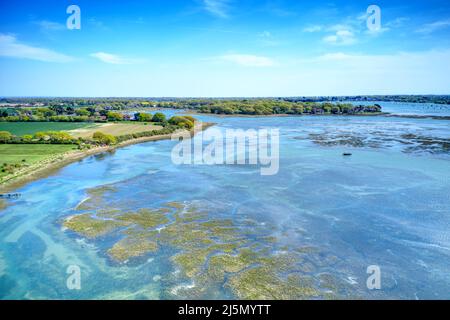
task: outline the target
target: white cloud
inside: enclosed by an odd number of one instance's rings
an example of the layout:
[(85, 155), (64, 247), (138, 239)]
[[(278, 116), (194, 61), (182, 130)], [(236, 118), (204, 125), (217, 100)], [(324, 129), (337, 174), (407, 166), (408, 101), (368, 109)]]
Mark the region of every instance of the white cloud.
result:
[(269, 46), (271, 47), (276, 46), (279, 44), (278, 41), (275, 40), (272, 34), (268, 31), (265, 31), (258, 34), (259, 42), (264, 46)]
[(396, 79), (402, 83), (412, 81), (426, 83), (432, 78), (435, 79), (440, 78), (444, 79), (446, 74), (450, 73), (450, 64), (447, 63), (450, 59), (450, 49), (446, 50), (434, 50), (419, 52), (400, 52), (392, 54), (377, 55), (363, 54), (354, 54), (339, 52), (329, 53), (313, 58), (301, 61), (301, 65), (308, 69), (313, 69), (319, 72), (341, 74), (340, 79), (344, 79), (345, 75), (349, 75), (361, 74), (360, 80), (365, 81), (371, 79), (381, 79), (386, 82), (392, 82), (392, 79)]
[(16, 58), (35, 60), (47, 62), (69, 62), (75, 59), (64, 54), (59, 53), (49, 49), (37, 47), (25, 44), (18, 42), (15, 36), (11, 35), (4, 34), (0, 34), (0, 56)]
[(228, 54), (219, 57), (219, 60), (230, 62), (237, 64), (241, 66), (250, 67), (270, 67), (275, 65), (275, 62), (270, 58), (262, 56), (251, 55), (245, 54)]
[(264, 31), (260, 33), (259, 36), (265, 38), (271, 38), (272, 36), (272, 34), (268, 31)]
[(103, 21), (96, 19), (98, 18), (92, 17), (87, 19), (86, 20), (87, 24), (91, 27), (100, 30), (105, 30), (103, 31), (110, 30), (110, 29)]
[(228, 16), (229, 5), (229, 1), (227, 0), (203, 0), (204, 9), (213, 15), (222, 18), (227, 18)]
[(315, 26), (309, 26), (304, 28), (303, 31), (304, 32), (310, 33), (319, 32), (323, 29), (322, 26), (318, 25), (313, 25)]
[[(390, 68), (394, 66), (401, 67), (399, 66), (408, 65), (408, 69), (415, 69), (420, 68), (425, 64), (429, 64), (430, 60), (441, 61), (445, 60), (450, 54), (450, 50), (440, 51), (430, 50), (432, 51), (418, 52), (400, 52), (395, 54), (385, 55), (355, 54), (339, 52), (328, 53), (308, 60), (304, 60), (303, 62), (308, 64), (316, 62), (321, 64), (321, 66), (330, 66), (329, 64), (325, 64), (325, 62), (330, 62), (335, 65), (335, 67), (339, 68), (343, 66), (349, 67), (351, 65), (366, 68), (369, 70), (373, 68), (378, 69)], [(340, 62), (337, 64), (333, 63)]]
[(356, 42), (356, 39), (354, 33), (348, 29), (339, 29), (341, 30), (337, 30), (333, 35), (324, 36), (323, 41), (330, 44), (339, 45), (350, 45)]
[[(273, 83), (272, 89), (279, 95), (347, 95), (372, 94), (448, 94), (450, 90), (450, 84), (447, 79), (450, 72), (450, 49), (446, 50), (434, 50), (414, 52), (399, 52), (391, 54), (373, 54), (333, 52), (316, 57), (307, 58), (299, 60), (297, 64), (291, 65), (288, 73), (281, 75), (279, 82)], [(294, 87), (291, 83), (295, 83)]]
[(378, 29), (367, 29), (365, 33), (369, 35), (371, 35), (376, 36), (386, 32), (390, 31), (390, 28), (386, 27), (381, 27)]
[(347, 54), (340, 52), (336, 52), (338, 53), (328, 53), (320, 56), (314, 61), (332, 61), (345, 60), (350, 58), (351, 56)]
[(450, 19), (446, 19), (448, 20), (442, 20), (427, 24), (424, 25), (415, 32), (426, 34), (429, 34), (439, 30), (444, 29), (450, 27)]
[(110, 64), (116, 64), (120, 65), (131, 64), (142, 63), (143, 61), (144, 60), (136, 59), (130, 59), (122, 57), (118, 55), (102, 52), (98, 52), (90, 54), (90, 56), (95, 58), (103, 62)]
[(399, 17), (395, 19), (387, 22), (386, 25), (386, 27), (398, 28), (404, 25), (404, 23), (410, 20), (410, 18), (406, 17)]
[(66, 26), (63, 24), (56, 22), (45, 20), (41, 20), (43, 21), (37, 21), (36, 24), (40, 26), (43, 30), (51, 31), (62, 30), (66, 29)]

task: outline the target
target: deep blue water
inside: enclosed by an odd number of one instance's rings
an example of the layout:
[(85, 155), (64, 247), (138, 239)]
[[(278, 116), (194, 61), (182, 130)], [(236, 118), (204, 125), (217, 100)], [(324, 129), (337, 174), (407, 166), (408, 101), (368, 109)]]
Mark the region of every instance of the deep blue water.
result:
[[(244, 118), (199, 116), (202, 120), (216, 122), (219, 129), (280, 128), (280, 169), (277, 175), (261, 177), (259, 167), (242, 165), (173, 165), (169, 154), (176, 141), (150, 142), (118, 149), (114, 152), (90, 157), (69, 165), (51, 176), (31, 183), (17, 190), (23, 195), (0, 213), (0, 298), (26, 299), (47, 298), (178, 298), (166, 295), (167, 286), (176, 287), (190, 282), (171, 283), (158, 280), (175, 270), (158, 256), (149, 256), (139, 264), (121, 265), (111, 263), (104, 253), (106, 243), (89, 241), (64, 231), (60, 223), (86, 195), (86, 189), (112, 183), (119, 191), (116, 200), (132, 207), (155, 206), (171, 201), (200, 203), (216, 217), (249, 218), (271, 226), (270, 233), (284, 243), (296, 246), (313, 246), (320, 249), (323, 257), (332, 256), (336, 259), (332, 265), (325, 263), (317, 256), (311, 261), (315, 267), (306, 272), (314, 278), (327, 271), (353, 288), (346, 297), (420, 299), (450, 299), (450, 154), (448, 149), (422, 144), (416, 138), (450, 139), (449, 121), (442, 120), (377, 117), (346, 117), (324, 116)], [(72, 264), (79, 265), (83, 272), (81, 291), (69, 291), (66, 286), (66, 267)], [(370, 265), (379, 265), (382, 273), (382, 290), (371, 291), (366, 288), (366, 268)], [(361, 139), (362, 145), (317, 143), (317, 135), (325, 137), (325, 142), (344, 136), (348, 139)], [(427, 114), (428, 105), (410, 105), (410, 113)], [(217, 292), (216, 297), (231, 297), (225, 292)], [(352, 157), (343, 157), (342, 152), (352, 152)], [(408, 112), (403, 104), (400, 111)]]

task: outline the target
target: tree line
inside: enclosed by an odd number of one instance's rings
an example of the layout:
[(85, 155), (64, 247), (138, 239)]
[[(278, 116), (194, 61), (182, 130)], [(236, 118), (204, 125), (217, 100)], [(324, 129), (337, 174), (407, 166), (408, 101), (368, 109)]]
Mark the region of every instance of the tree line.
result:
[(249, 100), (244, 100), (240, 101), (223, 101), (200, 106), (198, 111), (202, 113), (223, 114), (263, 115), (290, 114), (294, 115), (311, 114), (345, 114), (350, 115), (354, 114), (377, 113), (381, 112), (382, 108), (377, 104), (365, 106), (363, 105), (359, 105), (336, 103), (328, 103), (330, 102), (320, 103), (310, 102), (306, 103), (285, 101)]
[[(185, 109), (195, 110), (202, 113), (225, 114), (264, 115), (283, 114), (353, 114), (376, 113), (381, 112), (381, 106), (377, 104), (369, 105), (356, 105), (348, 103), (328, 102), (305, 102), (294, 99), (283, 99), (175, 99), (171, 101), (148, 102), (131, 100), (126, 106), (140, 107), (144, 109), (151, 107)], [(0, 108), (0, 121), (21, 122), (31, 121), (68, 122), (94, 122), (123, 121), (158, 122), (162, 123), (167, 121), (163, 113), (158, 112), (152, 115), (146, 112), (137, 112), (133, 114), (120, 106), (112, 103), (106, 105), (102, 103), (88, 106), (56, 104), (53, 102), (47, 106), (31, 107), (8, 107)], [(120, 103), (126, 103), (126, 99)]]

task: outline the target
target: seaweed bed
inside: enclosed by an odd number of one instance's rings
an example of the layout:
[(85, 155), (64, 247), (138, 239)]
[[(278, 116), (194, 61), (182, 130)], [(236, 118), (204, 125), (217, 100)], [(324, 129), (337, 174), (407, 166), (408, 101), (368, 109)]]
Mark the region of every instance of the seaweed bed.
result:
[(421, 153), (448, 154), (450, 151), (450, 139), (443, 138), (439, 138), (411, 133), (405, 133), (398, 136), (389, 134), (384, 132), (372, 132), (369, 134), (362, 134), (358, 132), (326, 131), (328, 132), (316, 133), (310, 133), (307, 138), (301, 137), (294, 137), (300, 140), (309, 139), (314, 143), (321, 146), (344, 146), (357, 148), (359, 147), (382, 148), (391, 147), (395, 145), (399, 146), (404, 153)]
[[(180, 274), (177, 280), (167, 278), (168, 288), (166, 293), (169, 298), (214, 298), (214, 293), (223, 290), (231, 297), (243, 299), (316, 299), (337, 298), (342, 292), (347, 290), (348, 284), (337, 280), (329, 274), (323, 273), (317, 278), (310, 276), (315, 267), (313, 261), (319, 261), (323, 265), (336, 263), (337, 258), (331, 255), (323, 256), (317, 249), (309, 247), (290, 248), (278, 243), (275, 237), (261, 235), (256, 222), (250, 219), (237, 223), (231, 219), (211, 217), (207, 211), (191, 203), (171, 202), (160, 208), (143, 208), (136, 211), (119, 210), (108, 205), (108, 196), (112, 196), (116, 191), (113, 187), (106, 186), (88, 190), (89, 198), (76, 207), (77, 213), (65, 218), (62, 224), (70, 231), (87, 238), (93, 242), (102, 237), (111, 237), (115, 239), (112, 245), (105, 252), (113, 264), (121, 264), (136, 263), (167, 249), (172, 252), (167, 258), (175, 270), (172, 275)], [(184, 281), (190, 281), (190, 285), (178, 285)], [(170, 283), (178, 284), (170, 288)]]

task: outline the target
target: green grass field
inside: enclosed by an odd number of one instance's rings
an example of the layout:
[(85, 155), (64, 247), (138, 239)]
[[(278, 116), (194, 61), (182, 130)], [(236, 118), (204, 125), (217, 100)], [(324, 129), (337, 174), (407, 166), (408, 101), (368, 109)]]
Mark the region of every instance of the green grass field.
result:
[[(30, 165), (37, 162), (58, 154), (61, 154), (74, 149), (77, 149), (77, 146), (73, 145), (59, 145), (37, 144), (0, 144), (0, 167), (5, 169), (5, 164), (9, 167), (17, 164), (21, 166), (26, 165)], [(2, 172), (0, 169), (0, 178), (8, 174), (8, 172)]]
[(82, 128), (95, 127), (99, 124), (90, 123), (86, 123), (62, 122), (0, 122), (0, 131), (8, 131), (14, 135), (21, 136), (27, 134), (33, 134), (40, 131), (66, 131), (78, 129)]

